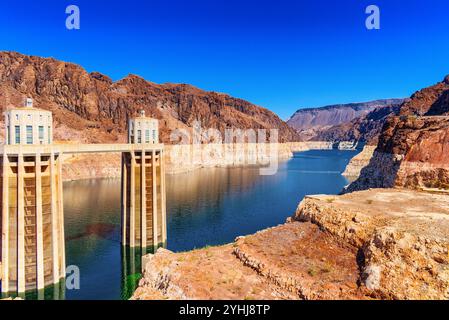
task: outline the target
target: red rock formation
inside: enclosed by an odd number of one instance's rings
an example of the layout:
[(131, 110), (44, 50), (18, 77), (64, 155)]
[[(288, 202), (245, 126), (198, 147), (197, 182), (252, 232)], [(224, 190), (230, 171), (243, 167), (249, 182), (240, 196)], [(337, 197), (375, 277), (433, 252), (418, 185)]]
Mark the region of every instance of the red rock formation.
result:
[(269, 110), (254, 105), (246, 101), (215, 92), (207, 92), (189, 85), (181, 84), (154, 84), (134, 74), (114, 83), (109, 77), (96, 72), (89, 74), (81, 66), (52, 59), (24, 55), (12, 52), (0, 52), (0, 107), (3, 111), (6, 107), (22, 105), (25, 97), (31, 97), (36, 101), (34, 106), (53, 111), (56, 127), (55, 134), (57, 140), (71, 140), (91, 143), (125, 141), (127, 119), (143, 108), (147, 114), (160, 120), (161, 137), (163, 142), (169, 143), (170, 130), (190, 128), (194, 121), (200, 121), (203, 128), (216, 128), (223, 132), (226, 128), (253, 129), (279, 129), (279, 138), (281, 142), (299, 140), (296, 132)]
[(449, 189), (449, 79), (449, 75), (441, 82), (433, 86), (419, 91), (412, 96), (410, 100), (403, 104), (398, 116), (388, 118), (380, 136), (378, 145), (373, 157), (367, 167), (363, 169), (360, 178), (348, 187), (348, 191), (377, 187), (391, 187), (395, 186), (415, 188), (419, 187), (440, 188)]

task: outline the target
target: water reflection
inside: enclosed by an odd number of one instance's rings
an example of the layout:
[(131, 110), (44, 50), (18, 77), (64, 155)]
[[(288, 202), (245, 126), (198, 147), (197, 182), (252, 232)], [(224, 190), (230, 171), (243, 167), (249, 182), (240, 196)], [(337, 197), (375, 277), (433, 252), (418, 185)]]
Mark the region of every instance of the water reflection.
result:
[(104, 239), (108, 239), (113, 240), (116, 238), (117, 228), (118, 226), (113, 224), (103, 223), (96, 223), (94, 224), (90, 224), (86, 226), (84, 231), (78, 234), (72, 235), (68, 237), (66, 237), (66, 241), (78, 240), (85, 237), (95, 236), (100, 237)]
[(65, 300), (66, 298), (65, 291), (66, 293), (65, 281), (61, 280), (58, 284), (52, 285), (40, 290), (30, 290), (25, 293), (17, 294), (16, 292), (12, 293), (5, 293), (1, 294), (1, 298), (16, 298), (18, 297), (22, 299), (29, 300)]
[(141, 260), (142, 254), (139, 248), (134, 249), (123, 247), (121, 249), (122, 275), (121, 290), (121, 298), (126, 300), (130, 298), (136, 289), (141, 278)]

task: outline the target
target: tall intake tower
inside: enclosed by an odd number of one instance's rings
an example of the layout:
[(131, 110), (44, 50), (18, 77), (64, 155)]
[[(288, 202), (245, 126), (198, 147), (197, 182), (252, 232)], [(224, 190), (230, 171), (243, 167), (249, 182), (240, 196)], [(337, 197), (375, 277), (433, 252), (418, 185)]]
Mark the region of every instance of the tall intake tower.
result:
[(1, 233), (1, 248), (0, 259), (2, 263), (2, 293), (9, 293), (15, 292), (22, 293), (29, 290), (42, 289), (47, 286), (59, 283), (65, 275), (65, 253), (62, 193), (61, 160), (61, 154), (52, 143), (52, 113), (34, 108), (31, 99), (27, 99), (25, 107), (5, 111), (5, 142), (0, 153), (1, 219), (0, 227)]
[(141, 249), (143, 253), (156, 250), (158, 247), (165, 246), (167, 237), (166, 226), (165, 172), (163, 157), (163, 145), (159, 143), (158, 121), (145, 116), (143, 110), (138, 117), (128, 120), (128, 143), (135, 145), (134, 151), (122, 153), (122, 244), (128, 247)]

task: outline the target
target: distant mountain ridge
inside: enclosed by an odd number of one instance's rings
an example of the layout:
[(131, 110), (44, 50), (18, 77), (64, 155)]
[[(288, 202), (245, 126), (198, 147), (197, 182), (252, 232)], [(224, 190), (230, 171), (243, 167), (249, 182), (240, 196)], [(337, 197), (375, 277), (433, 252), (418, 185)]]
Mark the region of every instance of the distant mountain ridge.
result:
[[(351, 136), (349, 132), (353, 129), (352, 126), (357, 126), (358, 123), (350, 124), (357, 121), (356, 119), (361, 119), (371, 113), (380, 109), (385, 108), (391, 111), (403, 103), (405, 99), (384, 99), (358, 103), (338, 104), (325, 106), (324, 107), (299, 109), (286, 123), (299, 132), (303, 140), (319, 140), (334, 141), (346, 135)], [(360, 134), (354, 133), (353, 136), (363, 136), (363, 132)]]
[(355, 119), (348, 123), (338, 125), (318, 131), (317, 134), (310, 140), (325, 141), (358, 141), (370, 144), (371, 145), (376, 145), (378, 141), (378, 138), (386, 121), (387, 121), (388, 117), (397, 115), (399, 113), (401, 105), (392, 105), (390, 106), (377, 108), (365, 115)]

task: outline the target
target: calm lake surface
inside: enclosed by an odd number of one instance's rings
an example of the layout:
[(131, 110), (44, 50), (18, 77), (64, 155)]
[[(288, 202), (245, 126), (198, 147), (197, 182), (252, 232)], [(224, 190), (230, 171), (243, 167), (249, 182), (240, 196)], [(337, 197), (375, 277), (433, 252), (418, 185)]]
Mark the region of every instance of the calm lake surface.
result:
[[(349, 161), (357, 152), (353, 151), (325, 150), (317, 150), (298, 153), (288, 161), (280, 163), (278, 173), (272, 176), (260, 176), (258, 168), (249, 167), (200, 169), (194, 172), (167, 177), (167, 207), (168, 249), (175, 251), (183, 251), (210, 245), (224, 244), (233, 241), (237, 236), (249, 234), (268, 227), (280, 224), (293, 214), (300, 200), (307, 194), (337, 194), (348, 182), (341, 174)], [(120, 180), (110, 179), (68, 182), (64, 186), (64, 198), (67, 265), (75, 265), (79, 267), (81, 277), (80, 290), (65, 290), (65, 299), (126, 299), (131, 295), (140, 276), (140, 257), (138, 253), (123, 250), (120, 241)]]

